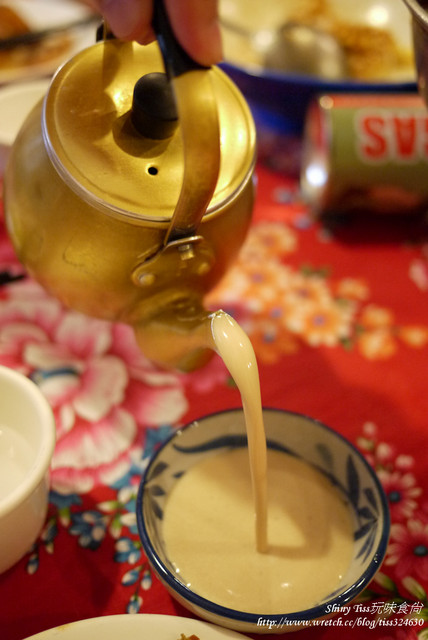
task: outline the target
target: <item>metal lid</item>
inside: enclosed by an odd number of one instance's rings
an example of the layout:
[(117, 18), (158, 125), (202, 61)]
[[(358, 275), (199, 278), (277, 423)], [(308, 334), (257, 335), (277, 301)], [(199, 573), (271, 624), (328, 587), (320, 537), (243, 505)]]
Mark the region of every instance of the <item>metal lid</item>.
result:
[[(113, 40), (99, 43), (79, 53), (59, 69), (53, 80), (45, 100), (43, 115), (43, 133), (48, 154), (61, 176), (79, 196), (108, 213), (146, 221), (161, 222), (170, 220), (180, 193), (183, 175), (184, 159), (180, 125), (166, 139), (151, 139), (137, 132), (131, 121), (131, 110), (134, 87), (139, 79), (148, 73), (165, 71), (157, 42), (147, 46)], [(220, 208), (236, 194), (248, 180), (253, 169), (255, 154), (255, 128), (249, 108), (236, 86), (220, 69), (213, 67), (210, 72), (218, 105), (220, 129), (221, 159), (218, 183), (206, 215)]]

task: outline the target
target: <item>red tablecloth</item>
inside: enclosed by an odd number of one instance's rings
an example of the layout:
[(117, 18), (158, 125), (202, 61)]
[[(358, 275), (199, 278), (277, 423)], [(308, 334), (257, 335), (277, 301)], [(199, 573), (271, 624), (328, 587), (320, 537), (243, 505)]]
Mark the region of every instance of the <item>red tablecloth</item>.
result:
[[(421, 633), (420, 617), (428, 614), (428, 294), (428, 247), (426, 227), (420, 220), (348, 218), (327, 226), (310, 218), (294, 182), (259, 166), (258, 189), (253, 225), (238, 263), (208, 301), (213, 309), (221, 307), (233, 314), (250, 335), (258, 358), (264, 405), (310, 414), (346, 436), (363, 451), (377, 471), (390, 500), (392, 527), (389, 549), (380, 573), (365, 596), (367, 610), (349, 614), (358, 621), (353, 629), (333, 625), (300, 631), (299, 639), (329, 638), (414, 639)], [(151, 572), (140, 545), (135, 522), (135, 494), (142, 471), (153, 448), (176, 427), (209, 412), (241, 405), (239, 396), (217, 356), (204, 370), (187, 375), (163, 372), (153, 367), (138, 353), (130, 330), (66, 310), (29, 278), (13, 279), (23, 274), (2, 226), (0, 233), (0, 270), (6, 283), (0, 290), (0, 363), (23, 371), (38, 383), (55, 410), (58, 438), (52, 473), (52, 489), (47, 523), (33, 550), (13, 568), (0, 577), (0, 640), (21, 640), (31, 634), (67, 622), (95, 616), (131, 612), (189, 615), (171, 599)], [(388, 620), (388, 627), (377, 622), (378, 616)]]

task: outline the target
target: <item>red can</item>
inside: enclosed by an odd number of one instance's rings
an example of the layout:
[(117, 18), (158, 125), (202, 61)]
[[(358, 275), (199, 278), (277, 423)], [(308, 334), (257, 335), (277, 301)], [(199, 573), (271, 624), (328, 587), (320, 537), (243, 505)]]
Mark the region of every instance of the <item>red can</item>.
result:
[(422, 213), (428, 210), (428, 109), (420, 96), (414, 93), (394, 95), (379, 94), (357, 95), (324, 95), (316, 99), (309, 108), (305, 124), (301, 172), (301, 187), (304, 198), (317, 214), (325, 215), (356, 211), (390, 214)]

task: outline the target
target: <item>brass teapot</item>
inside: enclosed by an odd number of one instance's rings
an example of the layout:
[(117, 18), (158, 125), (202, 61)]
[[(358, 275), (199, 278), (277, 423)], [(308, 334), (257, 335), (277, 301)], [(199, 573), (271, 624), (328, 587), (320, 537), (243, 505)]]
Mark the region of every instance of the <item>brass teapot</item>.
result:
[(5, 174), (5, 208), (8, 231), (18, 256), (31, 275), (67, 306), (93, 316), (132, 324), (140, 348), (152, 360), (166, 366), (188, 371), (202, 365), (212, 354), (196, 338), (208, 313), (203, 306), (204, 295), (220, 280), (240, 250), (250, 223), (254, 196), (255, 128), (249, 109), (239, 90), (219, 68), (204, 68), (183, 56), (184, 50), (172, 54), (167, 25), (158, 29), (158, 42), (145, 46), (106, 38), (77, 54), (56, 72), (46, 96), (31, 112), (16, 138)]

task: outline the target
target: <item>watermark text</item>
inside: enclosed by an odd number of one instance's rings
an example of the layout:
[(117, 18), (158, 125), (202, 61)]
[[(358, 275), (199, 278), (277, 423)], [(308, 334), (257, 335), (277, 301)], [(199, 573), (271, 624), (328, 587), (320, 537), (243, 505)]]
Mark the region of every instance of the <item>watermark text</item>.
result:
[(257, 626), (273, 630), (296, 626), (303, 627), (308, 626), (363, 628), (374, 629), (378, 627), (394, 627), (398, 628), (423, 627), (427, 622), (419, 615), (424, 605), (420, 603), (414, 603), (374, 602), (369, 604), (356, 604), (344, 606), (332, 605), (327, 605), (325, 609), (325, 616), (317, 619), (307, 620), (299, 620), (294, 617), (276, 617), (260, 616), (257, 622)]

